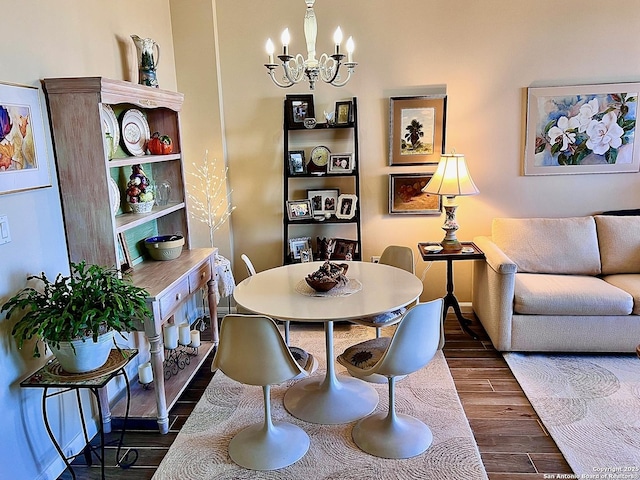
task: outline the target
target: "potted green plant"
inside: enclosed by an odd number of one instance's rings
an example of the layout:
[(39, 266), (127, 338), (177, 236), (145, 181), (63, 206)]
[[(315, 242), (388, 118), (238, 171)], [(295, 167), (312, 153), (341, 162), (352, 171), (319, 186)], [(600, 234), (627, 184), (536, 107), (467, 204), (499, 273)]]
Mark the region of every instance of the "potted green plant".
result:
[[(64, 370), (74, 373), (81, 373), (99, 368), (106, 362), (113, 344), (114, 333), (130, 332), (152, 314), (146, 302), (147, 292), (121, 276), (117, 269), (94, 265), (88, 265), (84, 262), (70, 264), (70, 276), (58, 274), (53, 282), (44, 274), (29, 276), (27, 280), (37, 280), (41, 282), (41, 288), (26, 287), (11, 298), (0, 309), (0, 313), (7, 310), (7, 318), (19, 311), (27, 311), (13, 327), (12, 333), (20, 349), (26, 341), (36, 337), (33, 355), (40, 358), (40, 342), (44, 341), (54, 354)], [(92, 350), (98, 348), (100, 353)]]

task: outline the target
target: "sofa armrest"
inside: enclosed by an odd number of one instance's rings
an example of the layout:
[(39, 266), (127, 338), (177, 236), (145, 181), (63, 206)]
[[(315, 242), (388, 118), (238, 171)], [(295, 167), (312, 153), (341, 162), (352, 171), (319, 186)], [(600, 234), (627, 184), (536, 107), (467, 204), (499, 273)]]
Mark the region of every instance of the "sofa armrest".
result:
[(485, 253), (486, 261), (495, 272), (501, 274), (513, 274), (517, 272), (517, 265), (492, 241), (490, 237), (482, 236), (474, 238), (474, 243)]
[(486, 261), (473, 262), (473, 294), (472, 303), (474, 311), (490, 338), (495, 348), (500, 351), (509, 351), (511, 347), (511, 337), (515, 282), (515, 277), (517, 270), (517, 266), (488, 236), (474, 237), (474, 243), (484, 252)]

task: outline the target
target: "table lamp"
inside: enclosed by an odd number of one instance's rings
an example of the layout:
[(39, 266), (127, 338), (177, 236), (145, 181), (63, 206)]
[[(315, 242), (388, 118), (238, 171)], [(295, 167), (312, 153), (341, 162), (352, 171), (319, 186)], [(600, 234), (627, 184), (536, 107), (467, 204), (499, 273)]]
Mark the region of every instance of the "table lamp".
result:
[(474, 195), (480, 193), (470, 176), (465, 161), (464, 155), (458, 154), (444, 154), (441, 158), (436, 171), (430, 181), (422, 190), (423, 192), (442, 196), (446, 197), (445, 207), (446, 219), (442, 227), (445, 232), (445, 237), (441, 243), (444, 252), (456, 252), (462, 249), (461, 245), (456, 236), (456, 232), (459, 227), (456, 220), (455, 214), (457, 206), (455, 203), (455, 197), (462, 195)]

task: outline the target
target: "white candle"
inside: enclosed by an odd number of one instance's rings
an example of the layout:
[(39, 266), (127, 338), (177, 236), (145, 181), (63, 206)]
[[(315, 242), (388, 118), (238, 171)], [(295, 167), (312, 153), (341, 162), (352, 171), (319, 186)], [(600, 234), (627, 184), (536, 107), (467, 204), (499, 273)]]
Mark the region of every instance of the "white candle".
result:
[(337, 27), (336, 31), (335, 31), (333, 39), (335, 44), (335, 53), (336, 55), (340, 53), (340, 45), (342, 41), (343, 37), (343, 35), (340, 27)]
[(189, 345), (191, 341), (190, 332), (190, 326), (187, 322), (183, 324), (179, 325), (179, 343), (182, 345)]
[(347, 48), (348, 56), (347, 60), (348, 64), (353, 62), (352, 56), (353, 57), (354, 46), (354, 42), (352, 37), (350, 36), (348, 40), (347, 41)]
[(200, 346), (200, 331), (198, 330), (193, 330), (190, 332), (191, 342), (190, 346), (196, 348)]
[(290, 40), (290, 34), (288, 28), (286, 28), (283, 32), (281, 36), (281, 41), (283, 45), (283, 55), (288, 55), (288, 47)]
[(273, 57), (274, 51), (274, 45), (271, 39), (269, 38), (266, 43), (266, 50), (268, 54), (268, 63), (273, 65), (274, 61), (274, 55)]
[(165, 348), (169, 349), (173, 349), (177, 348), (178, 344), (178, 329), (177, 325), (173, 324), (166, 324), (163, 329), (163, 336)]
[(150, 362), (142, 363), (138, 368), (139, 382), (143, 384), (150, 384), (153, 380), (153, 374), (151, 364)]

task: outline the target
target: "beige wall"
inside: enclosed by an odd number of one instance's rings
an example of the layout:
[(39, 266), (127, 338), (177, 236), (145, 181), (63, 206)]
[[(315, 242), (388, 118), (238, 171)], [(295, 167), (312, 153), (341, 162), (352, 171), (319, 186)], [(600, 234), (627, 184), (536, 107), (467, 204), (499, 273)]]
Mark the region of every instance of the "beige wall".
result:
[[(640, 52), (640, 12), (625, 1), (596, 2), (543, 0), (532, 2), (507, 0), (459, 1), (317, 0), (315, 9), (319, 25), (318, 52), (331, 50), (331, 35), (337, 24), (356, 41), (357, 74), (348, 85), (340, 89), (320, 84), (314, 93), (317, 110), (351, 96), (358, 96), (360, 119), (363, 236), (365, 260), (392, 243), (414, 246), (420, 241), (442, 239), (442, 217), (400, 217), (387, 215), (387, 182), (389, 172), (430, 171), (428, 167), (387, 167), (388, 97), (421, 94), (445, 89), (448, 96), (446, 149), (465, 154), (480, 195), (459, 198), (459, 239), (489, 233), (491, 219), (497, 216), (559, 216), (588, 214), (606, 209), (639, 207), (638, 174), (623, 174), (526, 177), (521, 175), (525, 98), (526, 87), (634, 81), (640, 80)], [(283, 90), (274, 86), (265, 74), (265, 41), (270, 36), (278, 46), (280, 33), (286, 25), (291, 29), (293, 54), (304, 50), (302, 23), (305, 7), (303, 0), (217, 0), (222, 84), (230, 174), (237, 209), (234, 215), (236, 265), (242, 252), (252, 255), (259, 270), (281, 263), (282, 99), (288, 93), (309, 93), (306, 84)], [(424, 301), (444, 292), (444, 265), (436, 264), (426, 273)], [(456, 291), (461, 300), (470, 301), (470, 265), (456, 265)], [(421, 275), (426, 265), (419, 260), (416, 272)]]
[[(24, 0), (0, 0), (5, 48), (0, 51), (0, 81), (40, 87), (40, 78), (63, 76), (100, 76), (137, 82), (137, 68), (131, 34), (154, 38), (162, 48), (158, 76), (161, 88), (176, 90), (176, 82), (170, 13), (168, 0), (82, 0)], [(42, 390), (20, 388), (19, 382), (42, 365), (45, 359), (33, 359), (29, 349), (19, 351), (10, 335), (15, 319), (7, 320), (2, 313), (0, 317), (0, 409), (3, 413), (2, 434), (0, 438), (0, 478), (25, 479), (54, 479), (64, 470), (64, 466), (49, 439), (42, 420)], [(43, 95), (42, 102), (53, 187), (0, 196), (0, 214), (8, 217), (13, 242), (0, 245), (0, 305), (24, 286), (27, 275), (45, 271), (52, 279), (59, 272), (68, 271), (68, 260), (52, 149)], [(83, 445), (76, 404), (72, 394), (49, 400), (49, 415), (53, 430), (66, 451), (80, 451)], [(113, 396), (115, 381), (108, 388)]]

